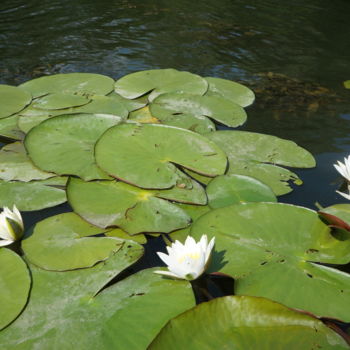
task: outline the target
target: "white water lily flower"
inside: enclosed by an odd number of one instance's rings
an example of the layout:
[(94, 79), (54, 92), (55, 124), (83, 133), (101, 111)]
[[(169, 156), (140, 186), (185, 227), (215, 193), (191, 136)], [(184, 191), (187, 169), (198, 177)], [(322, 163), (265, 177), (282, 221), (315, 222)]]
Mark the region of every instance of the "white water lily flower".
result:
[(172, 245), (167, 247), (168, 255), (161, 252), (156, 253), (167, 265), (169, 271), (154, 271), (156, 273), (180, 279), (192, 280), (196, 279), (204, 273), (209, 263), (212, 249), (216, 238), (212, 238), (209, 243), (206, 235), (203, 235), (197, 244), (192, 236), (188, 236), (184, 244), (176, 240)]
[(338, 191), (336, 191), (337, 193), (349, 200), (350, 200), (350, 185), (348, 185), (348, 190), (349, 194)]
[(334, 166), (339, 173), (348, 181), (350, 182), (350, 154), (347, 158), (345, 156), (344, 160), (344, 163), (338, 161), (338, 164), (334, 164)]
[(0, 246), (4, 246), (8, 245), (21, 238), (24, 230), (23, 221), (20, 212), (14, 204), (12, 212), (9, 208), (5, 207), (0, 214)]

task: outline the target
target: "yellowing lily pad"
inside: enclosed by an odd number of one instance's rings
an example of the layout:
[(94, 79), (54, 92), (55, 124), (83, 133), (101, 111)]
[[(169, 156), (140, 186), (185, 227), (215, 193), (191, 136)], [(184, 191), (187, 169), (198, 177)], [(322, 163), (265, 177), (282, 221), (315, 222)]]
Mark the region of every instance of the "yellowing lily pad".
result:
[(123, 241), (114, 238), (106, 237), (88, 237), (93, 235), (103, 234), (105, 230), (89, 224), (74, 213), (66, 213), (50, 217), (36, 224), (33, 233), (27, 238), (22, 241), (22, 248), (28, 260), (35, 265), (47, 270), (63, 271), (90, 267), (101, 261), (107, 260), (111, 254), (115, 254), (123, 245)]
[(112, 91), (114, 86), (114, 80), (111, 78), (100, 74), (84, 73), (67, 73), (65, 74), (58, 74), (49, 76), (45, 76), (28, 81), (20, 85), (21, 88), (30, 92), (34, 98), (42, 96), (51, 93), (74, 94), (83, 96), (96, 95), (106, 95)]
[(170, 232), (177, 229), (185, 227), (190, 224), (190, 218), (185, 212), (175, 205), (165, 200), (158, 198), (156, 193), (135, 187), (122, 182), (110, 181), (103, 181), (85, 182), (75, 178), (71, 178), (68, 184), (67, 191), (69, 202), (75, 212), (89, 222), (97, 226), (102, 227), (118, 226), (131, 235), (144, 232)]
[(163, 125), (149, 124), (122, 124), (114, 127), (105, 132), (95, 146), (95, 155), (97, 164), (105, 171), (112, 176), (127, 182), (143, 188), (169, 188), (178, 184), (181, 179), (181, 173), (174, 164), (180, 165), (193, 171), (213, 177), (224, 173), (226, 169), (226, 157), (223, 151), (214, 143), (199, 134), (186, 130)]
[(22, 110), (25, 106), (29, 104), (32, 99), (31, 94), (24, 90), (20, 88), (8, 85), (4, 85), (0, 84), (0, 118), (4, 118), (12, 115)]
[(52, 172), (61, 175), (69, 174), (81, 177), (87, 180), (108, 178), (108, 175), (96, 166), (94, 156), (94, 148), (96, 140), (110, 127), (121, 122), (121, 118), (113, 115), (101, 114), (78, 114), (74, 115), (61, 115), (47, 120), (41, 123), (30, 131), (25, 138), (25, 146), (30, 157), (36, 166), (45, 171)]
[(247, 115), (243, 108), (237, 104), (232, 102), (229, 100), (219, 96), (200, 96), (191, 94), (171, 93), (166, 93), (156, 98), (150, 105), (150, 110), (153, 116), (165, 123), (173, 119), (184, 118), (203, 118), (208, 117), (226, 126), (235, 127), (242, 125), (246, 121)]
[(27, 182), (33, 180), (42, 180), (56, 176), (52, 173), (45, 172), (35, 167), (31, 161), (27, 156), (25, 148), (21, 142), (16, 142), (4, 146), (0, 151), (0, 179), (7, 181), (14, 181), (12, 180)]
[(31, 284), (31, 278), (27, 267), (22, 258), (12, 251), (12, 250), (4, 248), (0, 248), (0, 325), (0, 329), (4, 328), (18, 316), (26, 304)]
[(225, 98), (243, 107), (247, 107), (253, 103), (255, 99), (255, 95), (250, 89), (243, 85), (229, 80), (219, 78), (207, 77), (205, 78), (209, 85), (206, 95), (210, 96), (220, 96)]
[(208, 90), (208, 82), (200, 76), (187, 72), (178, 71), (174, 69), (159, 69), (157, 70), (151, 70), (141, 71), (129, 74), (117, 80), (115, 87), (115, 91), (122, 96), (129, 99), (133, 99), (141, 96), (147, 93), (151, 92), (148, 98), (150, 102), (159, 95), (168, 92), (175, 92), (173, 91), (202, 95)]
[(85, 105), (91, 101), (83, 96), (58, 93), (53, 93), (37, 99), (33, 101), (32, 106), (36, 108), (50, 110), (54, 110), (67, 108)]

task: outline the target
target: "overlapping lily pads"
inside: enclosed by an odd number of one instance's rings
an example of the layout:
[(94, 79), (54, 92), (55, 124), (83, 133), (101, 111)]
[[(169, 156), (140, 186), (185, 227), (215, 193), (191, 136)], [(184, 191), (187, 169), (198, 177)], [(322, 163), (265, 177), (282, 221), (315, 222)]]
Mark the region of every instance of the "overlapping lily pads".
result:
[[(309, 168), (315, 166), (315, 160), (311, 154), (291, 141), (278, 138), (274, 136), (242, 131), (219, 131), (205, 135), (211, 140), (224, 149), (229, 161), (228, 174), (237, 174), (250, 176), (259, 180), (269, 186), (277, 196), (293, 191), (288, 182), (291, 180), (296, 184), (302, 183), (298, 176), (289, 170), (277, 165), (292, 167)], [(209, 179), (198, 178), (199, 181), (209, 182)]]
[(90, 100), (83, 96), (75, 95), (71, 95), (60, 93), (53, 93), (37, 99), (33, 101), (32, 106), (36, 108), (50, 110), (55, 110), (68, 108), (73, 107), (81, 106), (86, 104), (90, 102)]
[(25, 135), (20, 129), (17, 124), (19, 117), (16, 113), (15, 115), (5, 118), (0, 119), (0, 139), (6, 140), (8, 143), (8, 140), (23, 140)]
[(94, 95), (106, 95), (112, 91), (114, 86), (114, 80), (111, 78), (103, 75), (90, 73), (68, 73), (64, 74), (58, 74), (49, 76), (45, 76), (28, 81), (20, 85), (21, 88), (30, 92), (34, 98), (46, 95), (47, 94), (52, 93), (75, 94), (83, 96)]
[(148, 98), (151, 101), (161, 94), (175, 91), (185, 93), (190, 93), (202, 95), (208, 90), (208, 84), (206, 80), (199, 76), (188, 72), (180, 71), (173, 69), (158, 69), (156, 70), (151, 70), (141, 71), (129, 74), (117, 80), (115, 87), (115, 91), (122, 96), (129, 99), (133, 99), (141, 96), (147, 93), (151, 92)]
[[(190, 223), (190, 218), (185, 212), (175, 205), (165, 200), (161, 199), (156, 191), (146, 191), (122, 182), (110, 181), (103, 181), (85, 182), (81, 180), (72, 178), (69, 182), (67, 192), (70, 204), (76, 213), (92, 224), (102, 227), (116, 226), (120, 227), (130, 234), (134, 234), (142, 232), (170, 232), (177, 229), (185, 227)], [(176, 198), (176, 192), (173, 197)]]
[(77, 114), (75, 115), (65, 115), (54, 117), (43, 122), (29, 132), (25, 139), (25, 146), (30, 157), (36, 166), (45, 171), (52, 172), (61, 175), (71, 174), (79, 176), (86, 180), (97, 179), (105, 179), (109, 176), (96, 166), (94, 155), (94, 148), (96, 141), (106, 129), (121, 122), (121, 118), (113, 115), (103, 114)]
[[(202, 216), (192, 225), (191, 232), (197, 240), (205, 232), (211, 237), (216, 236), (216, 253), (214, 257), (212, 269), (227, 273), (237, 278), (235, 285), (235, 293), (239, 294), (266, 297), (291, 307), (306, 310), (318, 315), (342, 319), (346, 321), (350, 321), (350, 313), (344, 306), (350, 304), (350, 275), (328, 267), (322, 266), (315, 263), (345, 264), (350, 261), (350, 240), (340, 241), (333, 237), (328, 226), (323, 223), (314, 211), (296, 206), (274, 203), (248, 203), (220, 208), (212, 211)], [(332, 300), (332, 303), (325, 303), (324, 300)]]
[(8, 181), (14, 181), (12, 180), (27, 182), (33, 180), (42, 180), (50, 178), (55, 176), (55, 174), (42, 171), (33, 165), (33, 164), (26, 154), (26, 150), (21, 142), (17, 142), (6, 145), (0, 149), (0, 179)]
[(13, 86), (0, 84), (0, 103), (1, 107), (0, 112), (0, 118), (8, 117), (18, 112), (24, 108), (28, 104), (29, 104), (32, 99), (31, 94), (24, 90)]
[(226, 169), (226, 155), (217, 145), (201, 135), (182, 129), (163, 125), (135, 124), (124, 124), (108, 129), (96, 144), (95, 153), (97, 165), (110, 175), (127, 182), (143, 188), (169, 188), (178, 184), (181, 174), (173, 163), (177, 164), (203, 174), (213, 177), (224, 173)]
[(34, 348), (67, 349), (73, 347), (77, 350), (99, 349), (106, 350), (115, 348), (135, 350), (144, 350), (168, 320), (194, 306), (194, 299), (190, 284), (184, 281), (175, 281), (162, 279), (151, 270), (144, 270), (101, 291), (104, 286), (120, 272), (139, 258), (142, 250), (137, 244), (130, 242), (125, 242), (122, 248), (105, 262), (98, 264), (92, 268), (61, 272), (45, 271), (30, 265), (33, 276), (33, 284), (30, 301), (23, 313), (14, 323), (0, 334), (0, 343), (8, 350), (20, 348), (24, 350), (30, 350)]
[(203, 123), (203, 119), (207, 117), (227, 126), (234, 127), (240, 126), (246, 121), (247, 115), (243, 108), (227, 99), (217, 96), (201, 96), (192, 94), (176, 93), (166, 93), (156, 98), (150, 105), (150, 111), (152, 115), (166, 124), (174, 120), (175, 119), (181, 121), (182, 118), (185, 124), (187, 118), (191, 118), (193, 125), (197, 119), (197, 123)]
[(89, 237), (102, 234), (107, 231), (89, 224), (74, 213), (65, 213), (47, 218), (36, 225), (32, 234), (22, 242), (22, 248), (28, 260), (35, 265), (48, 270), (62, 271), (90, 267), (101, 261), (107, 260), (111, 254), (115, 254), (121, 247), (124, 241), (109, 237)]
[(268, 186), (257, 180), (251, 177), (240, 175), (230, 174), (232, 175), (222, 175), (215, 178), (209, 183), (206, 189), (207, 195), (208, 195), (209, 205), (213, 209), (239, 203), (248, 202), (278, 202), (273, 192)]
[(200, 350), (227, 349), (244, 350), (257, 348), (261, 350), (280, 349), (301, 349), (305, 350), (322, 349), (349, 349), (348, 345), (343, 338), (314, 317), (289, 309), (282, 305), (273, 302), (267, 299), (242, 296), (229, 296), (203, 303), (169, 321), (151, 344), (148, 350), (179, 350)]
[(27, 182), (11, 181), (4, 181), (0, 180), (0, 207), (13, 207), (15, 204), (20, 211), (33, 211), (51, 207), (64, 203), (67, 199), (66, 197), (65, 186), (67, 179), (66, 177), (54, 177), (44, 180), (40, 180)]
[(30, 288), (31, 282), (30, 274), (26, 265), (18, 255), (9, 249), (4, 248), (0, 248), (0, 311), (1, 309), (0, 318), (0, 329), (4, 328), (18, 316), (26, 304)]

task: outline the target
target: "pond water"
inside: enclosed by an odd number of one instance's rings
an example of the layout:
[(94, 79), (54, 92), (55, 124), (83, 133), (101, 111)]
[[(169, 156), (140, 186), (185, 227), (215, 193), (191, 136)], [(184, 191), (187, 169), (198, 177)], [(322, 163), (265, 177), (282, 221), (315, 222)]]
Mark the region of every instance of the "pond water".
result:
[(280, 197), (281, 201), (307, 206), (314, 209), (316, 201), (324, 206), (347, 201), (335, 193), (338, 176), (332, 164), (350, 153), (350, 90), (345, 90), (341, 82), (350, 78), (350, 25), (349, 20), (350, 2), (346, 0), (310, 0), (306, 3), (300, 0), (285, 2), (274, 0), (208, 0), (204, 2), (185, 0), (170, 1), (158, 0), (107, 0), (40, 0), (2, 0), (0, 6), (0, 83), (16, 85), (30, 79), (46, 74), (70, 72), (90, 72), (101, 73), (116, 78), (137, 70), (172, 67), (181, 70), (186, 70), (205, 76), (213, 76), (240, 81), (254, 89), (257, 94), (256, 103), (248, 109), (248, 121), (242, 129), (270, 134), (293, 140), (313, 153), (319, 163), (315, 169), (296, 171), (304, 181), (304, 186), (296, 188), (291, 194)]

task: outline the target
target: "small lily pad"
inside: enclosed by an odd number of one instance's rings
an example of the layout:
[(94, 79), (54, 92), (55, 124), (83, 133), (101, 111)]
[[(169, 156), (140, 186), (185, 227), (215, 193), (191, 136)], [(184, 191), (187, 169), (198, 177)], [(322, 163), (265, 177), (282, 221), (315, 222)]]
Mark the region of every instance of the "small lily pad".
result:
[(0, 107), (1, 105), (0, 114), (0, 118), (8, 117), (22, 110), (25, 106), (29, 104), (32, 99), (31, 94), (24, 90), (15, 86), (5, 85), (0, 84)]
[(129, 99), (133, 99), (141, 96), (147, 93), (151, 92), (148, 98), (150, 102), (159, 95), (163, 93), (176, 91), (181, 92), (185, 92), (202, 95), (208, 90), (208, 82), (200, 76), (187, 72), (178, 71), (174, 69), (159, 69), (157, 70), (151, 70), (141, 71), (129, 74), (117, 80), (115, 87), (115, 91), (122, 96)]
[(277, 202), (277, 199), (270, 187), (259, 181), (251, 177), (247, 176), (231, 174), (232, 175), (222, 175), (215, 178), (209, 183), (206, 189), (207, 195), (208, 195), (209, 205), (213, 209), (235, 204), (246, 202)]
[(35, 167), (27, 155), (25, 148), (21, 142), (16, 142), (4, 146), (0, 151), (0, 179), (7, 181), (14, 181), (12, 180), (27, 182), (33, 180), (41, 180), (56, 176), (54, 174), (45, 172)]
[(18, 316), (26, 304), (31, 284), (31, 278), (27, 267), (22, 258), (12, 251), (12, 250), (4, 248), (0, 248), (0, 325), (0, 329), (4, 328)]
[(68, 108), (73, 107), (81, 106), (86, 104), (90, 102), (90, 100), (83, 96), (75, 95), (71, 95), (59, 93), (53, 93), (37, 99), (33, 101), (32, 106), (36, 108), (48, 110), (55, 110)]
[(22, 248), (28, 260), (32, 263), (46, 270), (63, 271), (90, 267), (101, 261), (107, 260), (111, 254), (114, 254), (122, 247), (123, 241), (113, 238), (107, 237), (88, 237), (96, 235), (103, 234), (105, 230), (89, 224), (74, 213), (66, 213), (50, 217), (36, 224), (33, 233), (27, 238), (22, 241)]
[(108, 95), (108, 97), (113, 99), (123, 106), (124, 107), (130, 112), (141, 108), (147, 105), (148, 102), (147, 97), (145, 100), (143, 97), (131, 100), (124, 97), (120, 95), (113, 91), (113, 92)]
[(150, 111), (149, 106), (146, 106), (139, 109), (132, 111), (129, 115), (128, 120), (134, 121), (140, 123), (160, 123), (160, 121), (152, 115)]
[(350, 89), (350, 80), (346, 80), (348, 81), (344, 81), (344, 86), (346, 89)]
[(102, 227), (118, 226), (131, 235), (144, 232), (170, 232), (177, 229), (185, 227), (190, 223), (190, 218), (185, 212), (175, 205), (165, 200), (159, 198), (151, 191), (147, 191), (127, 184), (122, 182), (110, 181), (101, 181), (85, 182), (79, 179), (71, 178), (68, 184), (67, 191), (69, 202), (75, 212), (89, 222), (97, 226)]
[(30, 92), (34, 98), (46, 95), (47, 94), (52, 93), (75, 94), (83, 96), (96, 95), (106, 95), (112, 91), (114, 86), (114, 80), (111, 78), (100, 74), (84, 73), (67, 73), (65, 74), (60, 74), (45, 76), (28, 81), (20, 85), (21, 88)]
[(190, 117), (195, 118), (203, 118), (208, 117), (226, 126), (235, 127), (242, 125), (246, 121), (247, 115), (243, 108), (227, 99), (219, 96), (200, 96), (191, 94), (171, 93), (166, 93), (156, 98), (150, 105), (151, 114), (161, 121), (170, 121), (175, 118), (181, 118), (185, 119)]
[(219, 96), (223, 97), (243, 107), (247, 107), (253, 103), (255, 99), (255, 95), (250, 89), (243, 85), (229, 80), (219, 78), (207, 77), (205, 78), (209, 85), (206, 95), (211, 96), (209, 95)]
[(101, 114), (76, 114), (74, 115), (61, 115), (47, 120), (41, 123), (30, 131), (25, 138), (25, 146), (30, 157), (36, 166), (45, 171), (52, 172), (61, 175), (71, 174), (79, 176), (87, 180), (96, 179), (105, 179), (110, 177), (96, 166), (94, 156), (94, 148), (96, 140), (110, 127), (121, 122), (121, 118), (113, 115)]
[[(55, 206), (60, 204), (66, 202), (66, 192), (61, 188), (61, 184), (54, 183), (56, 178), (49, 178), (51, 179), (26, 182), (13, 181), (13, 182), (0, 181), (0, 207), (13, 207), (15, 204), (20, 211), (34, 211)], [(60, 181), (66, 181), (66, 178), (60, 178)]]
[(104, 133), (97, 143), (95, 149), (95, 155), (97, 164), (110, 175), (117, 178), (140, 187), (153, 189), (169, 188), (177, 185), (182, 174), (173, 163), (203, 174), (213, 177), (224, 173), (226, 169), (226, 157), (223, 151), (214, 143), (199, 134), (186, 130), (164, 125), (148, 124), (123, 124), (111, 128)]

